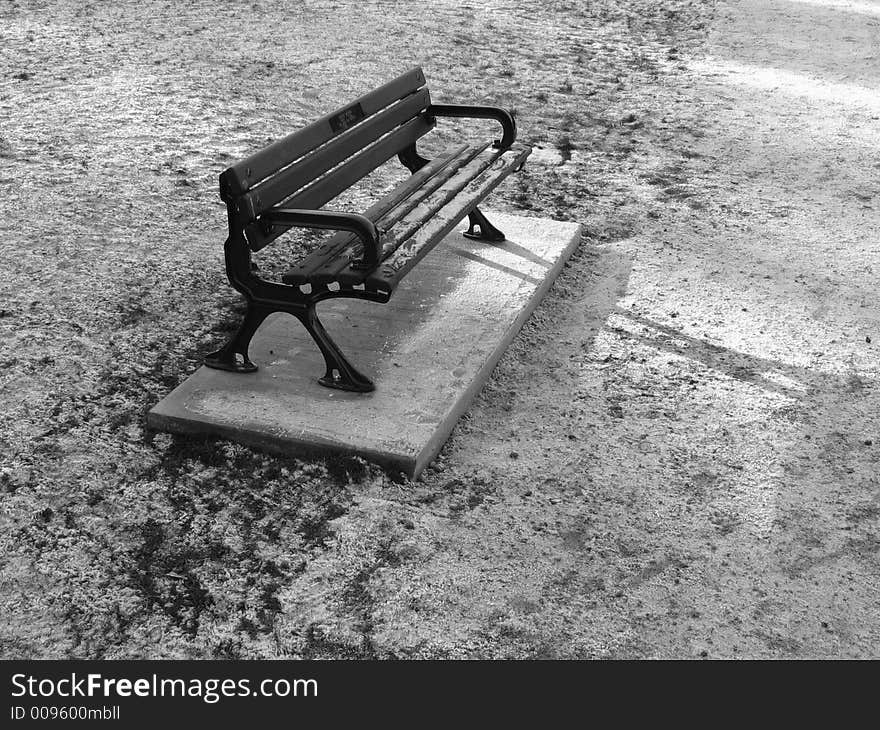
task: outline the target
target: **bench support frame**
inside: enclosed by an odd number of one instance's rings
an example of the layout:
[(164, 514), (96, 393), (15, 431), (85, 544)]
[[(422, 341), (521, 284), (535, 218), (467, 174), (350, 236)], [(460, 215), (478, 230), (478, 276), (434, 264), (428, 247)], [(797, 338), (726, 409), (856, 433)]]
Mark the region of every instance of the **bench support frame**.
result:
[[(235, 335), (221, 349), (205, 356), (205, 366), (240, 373), (252, 373), (259, 369), (248, 356), (250, 342), (265, 318), (276, 312), (285, 312), (297, 318), (315, 342), (325, 360), (326, 373), (318, 382), (326, 387), (355, 392), (372, 392), (375, 387), (371, 380), (356, 369), (349, 361), (324, 328), (317, 315), (316, 304), (327, 299), (342, 297), (363, 299), (384, 304), (390, 298), (387, 293), (362, 289), (345, 289), (331, 290), (327, 286), (313, 285), (307, 294), (301, 288), (267, 281), (260, 278), (253, 273), (250, 249), (241, 229), (228, 238), (224, 246), (228, 278), (233, 287), (246, 298), (247, 310), (243, 321)], [(229, 204), (230, 225), (233, 225), (235, 212)]]
[(475, 208), (468, 214), (469, 220), (469, 229), (462, 234), (467, 238), (495, 243), (502, 242), (506, 240), (505, 234), (492, 224), (485, 216), (479, 208)]

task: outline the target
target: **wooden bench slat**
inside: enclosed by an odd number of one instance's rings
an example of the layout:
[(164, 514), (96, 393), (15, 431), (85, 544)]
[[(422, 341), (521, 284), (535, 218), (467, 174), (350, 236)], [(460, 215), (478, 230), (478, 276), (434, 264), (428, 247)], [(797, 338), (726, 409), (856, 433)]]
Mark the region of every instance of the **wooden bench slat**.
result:
[(234, 164), (221, 175), (221, 189), (226, 188), (230, 193), (237, 195), (248, 191), (251, 187), (315, 149), (361, 120), (369, 117), (393, 103), (406, 97), (425, 85), (426, 81), (421, 68), (416, 67), (384, 85), (362, 96), (353, 102), (330, 113), (300, 130), (280, 139), (245, 159)]
[[(464, 166), (488, 146), (487, 141), (483, 146), (467, 147), (446, 166), (400, 201), (377, 220), (375, 225), (391, 234), (383, 236), (383, 260), (397, 247), (401, 233), (399, 221), (442, 186)], [(341, 250), (336, 258), (323, 267), (312, 271), (308, 276), (308, 280), (319, 284), (335, 281), (345, 285), (360, 284), (370, 272), (350, 266), (350, 262), (362, 255), (362, 242), (352, 235), (347, 247)]]
[[(289, 208), (318, 209), (405, 148), (413, 144), (433, 127), (435, 122), (420, 115), (401, 126), (358, 154), (352, 157), (288, 199), (283, 201), (283, 206)], [(245, 230), (250, 247), (253, 251), (258, 251), (286, 231), (289, 227), (277, 225), (270, 231), (264, 231), (258, 221), (248, 225)]]
[[(466, 166), (434, 195), (441, 199), (445, 198), (448, 202), (438, 209), (431, 205), (432, 199), (427, 200), (410, 214), (413, 218), (424, 219), (424, 224), (410, 237), (402, 242), (399, 246), (365, 281), (367, 287), (389, 292), (393, 291), (397, 284), (431, 249), (438, 242), (451, 231), (462, 217), (475, 207), (509, 174), (520, 167), (531, 150), (520, 145), (514, 145), (501, 157), (497, 156), (497, 150), (486, 151)], [(495, 154), (488, 167), (484, 166), (486, 157)]]
[(268, 179), (245, 195), (243, 199), (259, 199), (262, 210), (266, 210), (287, 198), (337, 165), (371, 144), (390, 131), (410, 120), (426, 108), (430, 101), (428, 89), (422, 89), (391, 106), (329, 142)]
[[(462, 154), (468, 149), (467, 145), (462, 145), (454, 150), (438, 157), (410, 177), (403, 183), (367, 209), (362, 215), (376, 223), (383, 216), (416, 190), (427, 180), (445, 168), (454, 159)], [(316, 249), (305, 256), (283, 274), (282, 281), (287, 284), (298, 285), (312, 281), (311, 273), (322, 268), (325, 263), (336, 260), (341, 250), (349, 246), (357, 238), (348, 232), (340, 232), (333, 235)]]

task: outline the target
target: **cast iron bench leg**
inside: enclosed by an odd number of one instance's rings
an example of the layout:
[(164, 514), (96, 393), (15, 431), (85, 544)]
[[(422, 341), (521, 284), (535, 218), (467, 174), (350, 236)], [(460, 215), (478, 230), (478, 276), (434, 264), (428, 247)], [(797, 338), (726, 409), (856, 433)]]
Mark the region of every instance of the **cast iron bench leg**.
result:
[(205, 363), (208, 367), (242, 373), (249, 373), (257, 371), (257, 366), (251, 362), (248, 356), (249, 345), (252, 338), (264, 320), (274, 310), (254, 303), (249, 303), (246, 315), (238, 331), (228, 343), (221, 349), (206, 356)]
[(281, 310), (277, 308), (251, 303), (240, 328), (233, 338), (221, 349), (205, 357), (205, 363), (208, 367), (241, 373), (252, 373), (259, 369), (249, 358), (248, 351), (250, 342), (257, 330), (268, 315), (276, 311), (286, 311), (298, 319), (316, 343), (325, 360), (326, 374), (317, 381), (325, 387), (355, 392), (371, 392), (376, 388), (371, 380), (359, 372), (347, 359), (326, 331), (317, 316), (314, 304)]
[(297, 317), (315, 341), (325, 359), (326, 367), (326, 374), (319, 379), (319, 383), (326, 387), (355, 392), (372, 392), (375, 388), (373, 383), (350, 363), (326, 331), (317, 316), (315, 307), (312, 303), (301, 313), (296, 313)]
[(497, 243), (505, 240), (505, 235), (490, 222), (478, 208), (474, 208), (469, 214), (469, 229), (462, 234), (467, 238)]

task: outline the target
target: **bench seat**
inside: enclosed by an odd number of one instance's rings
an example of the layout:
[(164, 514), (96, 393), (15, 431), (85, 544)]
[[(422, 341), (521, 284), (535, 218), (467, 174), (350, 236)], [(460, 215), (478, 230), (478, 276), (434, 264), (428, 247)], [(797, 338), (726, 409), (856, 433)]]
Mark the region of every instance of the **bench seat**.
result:
[(437, 242), (444, 237), (510, 173), (521, 166), (530, 152), (529, 148), (516, 144), (506, 151), (491, 147), (488, 143), (477, 146), (463, 146), (448, 154), (441, 156), (403, 183), (363, 214), (382, 231), (382, 256), (379, 267), (371, 272), (351, 266), (351, 262), (362, 258), (363, 247), (358, 237), (349, 233), (336, 234), (326, 243), (304, 258), (282, 276), (282, 281), (289, 285), (338, 284), (342, 287), (364, 285), (370, 289), (391, 293), (400, 281)]

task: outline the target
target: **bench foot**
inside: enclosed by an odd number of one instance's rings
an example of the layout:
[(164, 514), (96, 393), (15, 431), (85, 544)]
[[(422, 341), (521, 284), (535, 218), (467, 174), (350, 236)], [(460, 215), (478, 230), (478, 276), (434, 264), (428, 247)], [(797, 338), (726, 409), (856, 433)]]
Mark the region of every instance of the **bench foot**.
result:
[(319, 384), (325, 387), (354, 392), (372, 392), (375, 388), (373, 382), (357, 370), (347, 359), (326, 331), (318, 318), (314, 307), (310, 306), (304, 313), (297, 316), (316, 343), (325, 359), (326, 369), (325, 375), (318, 380)]
[(249, 343), (259, 327), (272, 310), (267, 308), (251, 305), (248, 309), (243, 322), (236, 334), (223, 348), (206, 356), (203, 363), (211, 368), (241, 373), (250, 373), (255, 372), (259, 369), (248, 357)]
[(501, 242), (505, 240), (505, 235), (490, 222), (488, 220), (478, 208), (474, 208), (469, 214), (469, 227), (467, 231), (462, 234), (467, 238), (495, 243)]
[(237, 333), (223, 348), (206, 356), (204, 360), (205, 365), (212, 368), (240, 373), (253, 373), (259, 369), (248, 357), (249, 344), (254, 335), (267, 316), (275, 311), (286, 311), (298, 319), (316, 343), (324, 358), (326, 366), (326, 374), (317, 381), (326, 387), (354, 392), (371, 392), (376, 388), (371, 380), (359, 372), (347, 359), (326, 331), (317, 316), (314, 305), (298, 306), (293, 309), (282, 309), (251, 304)]

